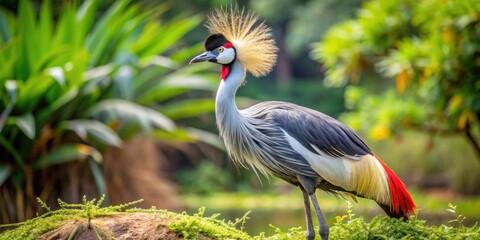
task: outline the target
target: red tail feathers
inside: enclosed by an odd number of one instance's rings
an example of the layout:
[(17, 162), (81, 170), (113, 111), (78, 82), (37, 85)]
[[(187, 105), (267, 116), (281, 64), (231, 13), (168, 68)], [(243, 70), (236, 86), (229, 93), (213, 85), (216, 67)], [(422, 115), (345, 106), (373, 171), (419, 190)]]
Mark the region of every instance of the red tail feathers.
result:
[(379, 161), (385, 170), (386, 174), (387, 174), (390, 193), (391, 201), (389, 208), (382, 206), (382, 208), (386, 211), (389, 216), (393, 217), (402, 218), (406, 218), (413, 213), (416, 207), (413, 201), (404, 184), (398, 177), (379, 157), (374, 154), (374, 155)]

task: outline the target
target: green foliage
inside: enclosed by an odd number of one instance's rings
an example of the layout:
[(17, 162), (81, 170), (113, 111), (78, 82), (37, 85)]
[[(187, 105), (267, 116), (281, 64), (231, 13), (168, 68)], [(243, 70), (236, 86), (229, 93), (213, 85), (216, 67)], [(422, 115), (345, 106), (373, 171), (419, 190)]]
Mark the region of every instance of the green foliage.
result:
[(418, 220), (415, 218), (405, 221), (385, 216), (377, 216), (368, 223), (361, 218), (350, 219), (346, 222), (344, 222), (344, 218), (337, 218), (337, 221), (331, 229), (331, 236), (335, 236), (335, 239), (475, 239), (480, 237), (480, 227), (476, 226), (469, 228), (460, 224), (459, 228), (444, 225), (436, 226), (425, 226), (426, 221)]
[(457, 214), (456, 207), (457, 209), (457, 206), (452, 204), (453, 203), (449, 203), (448, 206), (447, 211), (451, 212), (452, 213), (456, 216), (456, 219), (449, 221), (449, 223), (455, 222), (457, 223), (459, 227), (461, 227), (463, 226), (463, 222), (466, 218), (461, 214)]
[(230, 173), (224, 170), (217, 166), (211, 161), (207, 160), (203, 160), (193, 168), (184, 170), (178, 174), (178, 180), (181, 185), (182, 183), (182, 191), (192, 194), (212, 194), (218, 192), (223, 192), (229, 190), (230, 185), (228, 184), (232, 182)]
[[(116, 1), (102, 13), (99, 0), (82, 1), (81, 5), (69, 2), (55, 8), (61, 9), (58, 16), (54, 15), (51, 1), (42, 1), (37, 15), (33, 2), (27, 0), (19, 1), (18, 14), (14, 14), (4, 9), (0, 10), (0, 95), (5, 97), (0, 100), (0, 187), (7, 187), (13, 196), (33, 199), (43, 191), (44, 186), (55, 183), (42, 180), (43, 186), (38, 186), (33, 183), (54, 166), (86, 159), (100, 191), (105, 192), (105, 184), (99, 164), (102, 160), (101, 152), (110, 147), (120, 147), (124, 141), (142, 132), (148, 133), (158, 129), (171, 133), (157, 137), (162, 140), (179, 139), (175, 137), (179, 132), (184, 140), (201, 141), (204, 137), (209, 139), (208, 143), (216, 144), (208, 132), (178, 128), (173, 120), (190, 117), (213, 111), (213, 99), (183, 101), (170, 99), (194, 90), (211, 91), (214, 81), (210, 76), (197, 74), (206, 68), (180, 69), (189, 57), (201, 49), (201, 45), (179, 49), (183, 43), (182, 38), (201, 21), (199, 16), (178, 16), (171, 20), (164, 19), (162, 15), (167, 9), (167, 5), (154, 5), (147, 7), (128, 1)], [(1, 212), (9, 212), (5, 208), (23, 202), (12, 200), (0, 204)], [(34, 202), (26, 201), (26, 208), (32, 207)], [(194, 108), (200, 101), (203, 108)]]
[(405, 95), (398, 96), (394, 90), (389, 90), (384, 93), (381, 98), (363, 88), (354, 86), (348, 86), (345, 93), (345, 104), (348, 109), (354, 109), (357, 111), (347, 112), (341, 115), (342, 120), (350, 127), (355, 130), (369, 133), (369, 135), (373, 140), (383, 139), (390, 136), (392, 132), (398, 132), (403, 128), (413, 127), (412, 125), (423, 121), (427, 118), (428, 112), (427, 106), (419, 105), (415, 99)]
[[(336, 221), (330, 229), (330, 238), (335, 239), (478, 239), (480, 236), (480, 227), (476, 225), (472, 227), (465, 227), (460, 223), (458, 227), (454, 227), (445, 225), (435, 226), (428, 226), (425, 221), (414, 218), (406, 221), (386, 216), (376, 216), (369, 222), (365, 222), (364, 218), (353, 218), (354, 215), (351, 209), (351, 203), (347, 203), (347, 215), (341, 216), (337, 216)], [(263, 234), (253, 239), (304, 239), (306, 233), (300, 228), (292, 228), (285, 232), (278, 228), (274, 227), (276, 232), (273, 236), (265, 238)], [(455, 208), (453, 205), (449, 204), (450, 210)], [(459, 214), (456, 219), (463, 218)], [(318, 232), (318, 228), (315, 230)]]
[[(480, 45), (480, 2), (475, 0), (459, 1), (451, 0), (445, 1), (423, 0), (419, 1), (373, 0), (365, 4), (355, 19), (338, 25), (330, 29), (315, 51), (315, 57), (323, 63), (327, 70), (327, 82), (331, 85), (342, 85), (350, 81), (357, 82), (362, 78), (394, 81), (376, 81), (376, 87), (369, 87), (378, 91), (365, 92), (351, 108), (356, 113), (346, 116), (347, 120), (365, 116), (374, 109), (387, 109), (394, 103), (405, 107), (409, 110), (386, 114), (394, 117), (379, 118), (379, 114), (353, 121), (362, 121), (363, 127), (373, 131), (377, 128), (384, 128), (393, 133), (397, 133), (399, 128), (410, 128), (419, 129), (433, 133), (468, 132), (478, 125), (480, 113), (480, 100), (478, 78)], [(469, 138), (474, 145), (479, 146), (478, 140)], [(393, 88), (397, 91), (384, 91), (386, 87)], [(376, 100), (375, 105), (369, 104)], [(391, 134), (380, 135), (386, 137)]]

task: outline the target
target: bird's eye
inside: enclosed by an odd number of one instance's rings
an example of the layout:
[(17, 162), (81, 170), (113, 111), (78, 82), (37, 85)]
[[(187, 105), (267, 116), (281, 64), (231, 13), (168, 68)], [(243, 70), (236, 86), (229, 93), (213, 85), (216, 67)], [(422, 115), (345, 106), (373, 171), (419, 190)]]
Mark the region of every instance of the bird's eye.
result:
[(222, 47), (220, 47), (216, 50), (220, 53), (222, 53), (224, 50), (224, 48)]

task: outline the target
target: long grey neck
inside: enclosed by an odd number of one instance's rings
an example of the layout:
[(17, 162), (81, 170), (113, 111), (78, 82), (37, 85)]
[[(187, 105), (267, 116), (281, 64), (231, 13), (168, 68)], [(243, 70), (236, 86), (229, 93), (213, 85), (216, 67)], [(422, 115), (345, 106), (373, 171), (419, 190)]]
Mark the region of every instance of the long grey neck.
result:
[(225, 131), (232, 127), (236, 124), (239, 124), (241, 119), (241, 115), (235, 103), (235, 95), (237, 90), (242, 84), (244, 80), (246, 75), (246, 71), (242, 64), (238, 61), (234, 61), (230, 67), (230, 71), (226, 79), (222, 80), (218, 89), (216, 99), (216, 115), (217, 125), (219, 129), (222, 136), (223, 137)]

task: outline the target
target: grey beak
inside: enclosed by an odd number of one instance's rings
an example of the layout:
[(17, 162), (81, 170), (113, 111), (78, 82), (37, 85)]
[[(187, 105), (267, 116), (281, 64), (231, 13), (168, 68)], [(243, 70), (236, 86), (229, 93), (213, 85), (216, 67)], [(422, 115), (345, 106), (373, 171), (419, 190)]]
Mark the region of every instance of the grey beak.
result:
[(197, 56), (190, 60), (189, 64), (195, 63), (199, 62), (210, 61), (216, 62), (216, 58), (217, 56), (213, 54), (212, 53), (211, 51), (207, 51)]

